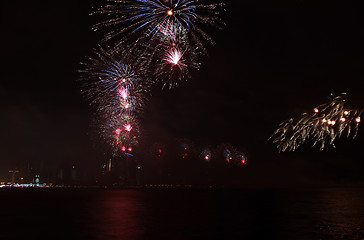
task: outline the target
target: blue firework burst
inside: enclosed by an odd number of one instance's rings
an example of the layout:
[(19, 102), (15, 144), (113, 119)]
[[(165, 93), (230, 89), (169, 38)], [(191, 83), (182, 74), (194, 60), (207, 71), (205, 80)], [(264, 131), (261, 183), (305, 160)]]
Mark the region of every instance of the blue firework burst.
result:
[[(89, 57), (87, 62), (81, 64), (85, 67), (80, 70), (82, 75), (80, 79), (82, 83), (82, 92), (87, 100), (100, 111), (107, 112), (114, 115), (118, 115), (132, 111), (138, 111), (142, 109), (148, 90), (148, 82), (141, 79), (134, 68), (129, 64), (127, 64), (102, 49), (99, 51), (95, 51), (96, 57)], [(120, 53), (117, 54), (119, 57)]]
[(189, 0), (110, 0), (112, 3), (98, 8), (93, 14), (106, 15), (107, 19), (93, 26), (94, 31), (106, 27), (113, 27), (104, 37), (104, 40), (109, 40), (117, 36), (122, 35), (125, 41), (125, 36), (130, 40), (136, 44), (140, 43), (141, 39), (149, 41), (155, 39), (172, 41), (181, 35), (185, 38), (189, 35), (194, 35), (190, 37), (191, 42), (196, 41), (196, 33), (209, 41), (213, 41), (208, 36), (198, 25), (213, 25), (216, 23), (221, 23), (221, 19), (217, 16), (220, 14), (223, 4), (219, 3), (205, 3), (205, 1)]

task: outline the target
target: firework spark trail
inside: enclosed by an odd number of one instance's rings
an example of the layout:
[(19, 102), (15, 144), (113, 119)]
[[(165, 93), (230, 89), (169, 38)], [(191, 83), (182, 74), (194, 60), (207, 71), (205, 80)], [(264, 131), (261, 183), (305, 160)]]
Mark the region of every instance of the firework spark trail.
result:
[(334, 141), (342, 136), (346, 130), (346, 137), (350, 137), (352, 134), (354, 139), (358, 133), (359, 125), (361, 119), (360, 117), (363, 111), (363, 110), (352, 109), (346, 106), (347, 95), (344, 93), (336, 97), (335, 97), (328, 103), (320, 105), (314, 108), (312, 113), (304, 113), (299, 119), (291, 118), (281, 123), (278, 128), (269, 139), (276, 143), (279, 151), (295, 151), (298, 147), (309, 139), (313, 141), (312, 146), (318, 145), (321, 152), (327, 143), (335, 148)]

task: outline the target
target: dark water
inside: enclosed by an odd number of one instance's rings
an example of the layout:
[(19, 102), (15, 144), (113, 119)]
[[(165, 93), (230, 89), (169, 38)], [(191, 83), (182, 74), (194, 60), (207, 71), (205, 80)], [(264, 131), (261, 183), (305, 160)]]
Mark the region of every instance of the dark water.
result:
[(143, 239), (159, 240), (164, 239), (246, 239), (315, 240), (344, 239), (359, 240), (364, 239), (364, 189), (333, 189), (297, 190), (265, 190), (259, 189), (231, 190), (102, 190), (80, 189), (76, 190), (52, 189), (1, 189), (0, 194), (0, 240), (17, 239), (50, 239), (54, 240), (93, 239), (107, 240), (126, 239), (130, 240)]

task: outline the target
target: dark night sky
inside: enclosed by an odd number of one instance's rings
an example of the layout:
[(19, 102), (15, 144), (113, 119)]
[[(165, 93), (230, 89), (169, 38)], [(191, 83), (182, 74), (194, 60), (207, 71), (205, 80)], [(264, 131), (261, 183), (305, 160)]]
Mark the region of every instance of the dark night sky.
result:
[[(143, 121), (146, 135), (151, 139), (161, 140), (170, 138), (187, 137), (198, 145), (207, 144), (216, 145), (225, 141), (245, 150), (250, 159), (251, 171), (248, 175), (251, 181), (261, 180), (268, 182), (276, 178), (278, 182), (291, 181), (330, 181), (356, 183), (364, 180), (364, 155), (363, 151), (364, 135), (360, 130), (357, 139), (340, 139), (335, 150), (328, 146), (323, 153), (306, 145), (293, 153), (278, 154), (274, 146), (266, 140), (280, 122), (325, 102), (330, 93), (338, 94), (344, 92), (348, 93), (354, 107), (364, 107), (363, 82), (363, 7), (359, 1), (313, 1), (299, 0), (283, 1), (229, 0), (227, 6), (225, 29), (211, 33), (218, 45), (209, 49), (209, 57), (203, 60), (202, 68), (187, 82), (182, 83), (172, 90), (155, 90), (147, 106)], [(2, 71), (0, 85), (0, 175), (5, 174), (9, 168), (24, 160), (49, 164), (60, 159), (75, 162), (92, 163), (103, 157), (92, 142), (90, 126), (91, 116), (86, 102), (81, 98), (77, 81), (79, 64), (91, 51), (101, 37), (101, 33), (95, 33), (89, 29), (98, 19), (89, 15), (97, 1), (78, 0), (55, 2), (14, 0), (2, 3), (1, 12)]]

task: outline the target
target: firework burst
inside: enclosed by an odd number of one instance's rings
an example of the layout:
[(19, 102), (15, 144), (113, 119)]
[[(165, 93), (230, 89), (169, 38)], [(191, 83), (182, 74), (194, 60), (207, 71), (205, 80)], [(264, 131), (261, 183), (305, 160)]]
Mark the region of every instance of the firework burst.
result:
[(327, 143), (335, 148), (334, 141), (338, 138), (345, 134), (347, 138), (352, 134), (354, 139), (358, 132), (359, 124), (361, 120), (360, 116), (364, 110), (360, 110), (349, 108), (346, 104), (347, 95), (344, 93), (334, 98), (328, 103), (315, 107), (311, 113), (304, 113), (299, 119), (291, 118), (281, 123), (278, 128), (269, 139), (276, 143), (279, 151), (295, 151), (298, 147), (309, 139), (313, 141), (313, 146), (318, 144), (321, 152), (325, 147), (326, 143)]
[(177, 35), (190, 35), (191, 42), (202, 46), (200, 38), (213, 42), (206, 32), (202, 30), (201, 25), (221, 25), (222, 22), (219, 16), (223, 9), (223, 3), (204, 3), (208, 1), (188, 0), (110, 0), (110, 4), (98, 8), (93, 14), (107, 15), (107, 19), (95, 25), (92, 29), (97, 30), (106, 27), (114, 27), (104, 36), (103, 40), (107, 41), (113, 38), (120, 37), (126, 38), (137, 44), (144, 40), (147, 42), (154, 39), (175, 39)]
[(237, 160), (236, 165), (240, 167), (247, 166), (248, 162), (248, 160), (244, 153), (239, 151), (236, 154)]
[(164, 58), (162, 59), (165, 64), (169, 64), (173, 66), (173, 65), (178, 67), (181, 70), (183, 70), (181, 69), (187, 65), (183, 63), (183, 54), (184, 54), (180, 49), (176, 48), (173, 48), (166, 52), (166, 53)]
[(138, 144), (138, 140), (140, 132), (139, 124), (136, 118), (131, 115), (126, 114), (117, 116), (111, 116), (107, 113), (106, 115), (96, 118), (95, 125), (97, 130), (97, 136), (101, 137), (101, 142), (105, 143), (111, 148), (111, 152), (115, 155), (119, 154), (126, 151), (128, 149), (133, 147)]
[(161, 84), (163, 88), (167, 87), (171, 89), (176, 86), (180, 82), (189, 79), (192, 71), (196, 71), (200, 68), (200, 64), (198, 60), (199, 52), (195, 49), (191, 49), (189, 45), (166, 44), (162, 44), (155, 48), (151, 54), (145, 59), (144, 66), (149, 66), (149, 75), (153, 76), (155, 83)]
[(204, 162), (209, 163), (210, 163), (211, 160), (213, 155), (212, 152), (211, 148), (209, 147), (204, 147), (201, 151), (199, 155), (199, 156)]
[(98, 8), (93, 14), (107, 15), (107, 19), (95, 25), (93, 29), (98, 30), (105, 27), (113, 27), (104, 37), (103, 41), (115, 40), (108, 52), (102, 48), (94, 51), (95, 55), (82, 64), (81, 74), (82, 92), (85, 97), (97, 110), (99, 131), (104, 141), (109, 143), (115, 149), (127, 150), (137, 143), (139, 129), (136, 117), (143, 107), (150, 88), (149, 77), (153, 77), (155, 82), (161, 83), (165, 86), (174, 87), (178, 82), (187, 78), (191, 69), (198, 69), (200, 65), (196, 58), (206, 52), (204, 42), (214, 43), (202, 27), (217, 25), (223, 23), (219, 17), (224, 5), (220, 3), (208, 3), (208, 0), (109, 0), (109, 4)]
[(224, 9), (222, 3), (210, 2), (207, 0), (109, 0), (109, 4), (100, 7), (93, 13), (102, 15), (107, 17), (107, 19), (95, 25), (94, 30), (106, 27), (112, 28), (103, 38), (104, 41), (115, 39), (113, 50), (119, 51), (119, 48), (127, 49), (123, 45), (128, 44), (129, 51), (139, 51), (137, 57), (144, 62), (139, 66), (143, 66), (145, 73), (154, 78), (154, 82), (161, 83), (163, 88), (166, 87), (173, 88), (179, 81), (189, 79), (191, 70), (198, 70), (200, 65), (199, 58), (207, 53), (205, 43), (207, 42), (213, 45), (214, 41), (208, 35), (203, 28), (213, 26), (220, 27), (223, 23), (219, 16)]
[(83, 67), (80, 71), (81, 75), (80, 79), (82, 86), (82, 92), (86, 99), (99, 111), (112, 113), (115, 115), (119, 113), (132, 111), (137, 112), (141, 111), (148, 95), (149, 91), (149, 83), (147, 79), (141, 77), (138, 73), (144, 72), (135, 68), (121, 60), (116, 59), (126, 55), (119, 52), (113, 54), (106, 52), (103, 48), (98, 51), (95, 50), (95, 57), (89, 57), (88, 61), (81, 63)]
[[(97, 133), (101, 136), (102, 142), (106, 142), (113, 150), (113, 155), (131, 149), (138, 143), (139, 129), (137, 118), (143, 108), (149, 88), (149, 83), (143, 76), (140, 65), (132, 56), (125, 54), (121, 51), (107, 52), (101, 48), (99, 51), (95, 51), (95, 57), (89, 57), (85, 63), (82, 63), (83, 67), (80, 71), (81, 73), (82, 92), (91, 105), (95, 107), (97, 111), (96, 124)], [(132, 61), (138, 68), (131, 65)]]

